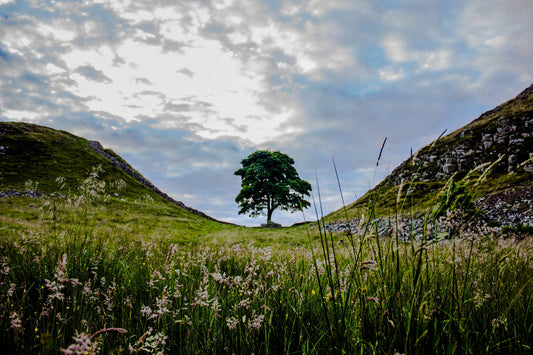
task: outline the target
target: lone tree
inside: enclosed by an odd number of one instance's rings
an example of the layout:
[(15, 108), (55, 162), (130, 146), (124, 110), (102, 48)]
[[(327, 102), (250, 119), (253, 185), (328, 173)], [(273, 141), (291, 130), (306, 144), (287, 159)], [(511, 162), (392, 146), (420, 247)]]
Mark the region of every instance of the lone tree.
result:
[(278, 208), (282, 210), (291, 211), (296, 211), (310, 206), (310, 203), (304, 199), (304, 196), (309, 196), (312, 188), (308, 182), (301, 179), (293, 165), (294, 161), (291, 157), (278, 151), (274, 152), (266, 150), (260, 150), (253, 153), (241, 161), (242, 168), (238, 169), (234, 174), (241, 177), (241, 190), (235, 200), (240, 206), (239, 214), (249, 214), (253, 217), (260, 215), (264, 215), (266, 209), (267, 222), (271, 221), (273, 211)]

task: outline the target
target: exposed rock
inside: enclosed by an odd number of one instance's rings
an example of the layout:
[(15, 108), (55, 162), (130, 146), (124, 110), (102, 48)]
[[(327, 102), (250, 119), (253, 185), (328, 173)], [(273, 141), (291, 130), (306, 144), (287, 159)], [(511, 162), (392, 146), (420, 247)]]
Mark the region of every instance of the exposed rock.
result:
[(450, 174), (456, 171), (457, 169), (457, 165), (453, 164), (445, 164), (443, 167), (443, 172), (446, 174)]
[[(21, 196), (30, 197), (42, 197), (46, 196), (46, 195), (37, 191), (33, 190), (20, 191), (11, 189), (11, 190), (0, 191), (0, 198), (5, 198)], [(65, 197), (61, 194), (57, 194), (57, 196), (61, 197)], [(48, 196), (56, 196), (56, 194), (51, 194)]]
[[(348, 222), (340, 221), (326, 224), (327, 232), (364, 235), (386, 237), (394, 237), (397, 233), (400, 240), (428, 238), (430, 239), (439, 236), (449, 237), (453, 229), (468, 226), (467, 224), (453, 226), (450, 221), (443, 218), (436, 220), (429, 219), (423, 213), (415, 216), (401, 217), (396, 221), (395, 217), (377, 218), (369, 222), (359, 219), (353, 219)], [(477, 207), (481, 210), (474, 223), (477, 226), (483, 226), (483, 233), (489, 233), (498, 234), (502, 227), (522, 225), (533, 226), (533, 187), (528, 185), (521, 185), (514, 188), (488, 196), (477, 201)]]
[(482, 198), (477, 201), (478, 207), (483, 211), (482, 220), (488, 223), (503, 226), (507, 226), (520, 224), (533, 226), (533, 186), (524, 183)]
[(282, 225), (274, 222), (269, 221), (271, 222), (261, 224), (260, 227), (263, 228), (272, 228), (276, 229), (278, 228), (282, 228)]

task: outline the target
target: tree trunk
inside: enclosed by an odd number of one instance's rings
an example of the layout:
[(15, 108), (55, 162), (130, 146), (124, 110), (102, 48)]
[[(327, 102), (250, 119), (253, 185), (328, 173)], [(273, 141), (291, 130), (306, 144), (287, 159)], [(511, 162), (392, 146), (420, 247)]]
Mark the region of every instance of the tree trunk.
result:
[(267, 216), (267, 223), (271, 221), (272, 216), (273, 212), (273, 202), (271, 198), (268, 199)]

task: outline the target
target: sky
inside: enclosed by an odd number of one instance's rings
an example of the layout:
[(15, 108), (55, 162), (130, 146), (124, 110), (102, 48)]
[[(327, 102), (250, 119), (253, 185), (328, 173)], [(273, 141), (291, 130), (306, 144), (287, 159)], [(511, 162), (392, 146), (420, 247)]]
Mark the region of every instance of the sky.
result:
[[(63, 130), (98, 142), (119, 154), (160, 189), (176, 199), (219, 220), (250, 226), (264, 223), (266, 218), (239, 215), (235, 198), (240, 190), (240, 177), (234, 175), (242, 160), (258, 149), (278, 150), (292, 157), (301, 178), (312, 183), (315, 201), (320, 201), (325, 215), (360, 197), (410, 155), (439, 136), (446, 128), (450, 133), (522, 91), (533, 82), (533, 1), (529, 0), (308, 0), (143, 0), (41, 1), (0, 0), (0, 120), (29, 122)], [(273, 220), (286, 225), (316, 218), (314, 207), (300, 213), (274, 211)], [(384, 138), (388, 138), (378, 167), (376, 161)], [(338, 172), (342, 194), (338, 187), (333, 160)]]

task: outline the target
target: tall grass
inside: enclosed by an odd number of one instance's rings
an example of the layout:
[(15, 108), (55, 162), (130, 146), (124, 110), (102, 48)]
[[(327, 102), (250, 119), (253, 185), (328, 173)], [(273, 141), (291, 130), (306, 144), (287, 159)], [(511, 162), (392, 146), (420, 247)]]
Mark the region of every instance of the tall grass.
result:
[[(78, 209), (72, 209), (68, 225), (62, 223), (61, 211), (51, 205), (41, 233), (3, 232), (0, 243), (0, 348), (7, 353), (103, 353), (187, 353), (274, 354), (347, 353), (351, 354), (504, 353), (531, 353), (533, 345), (533, 243), (530, 239), (518, 241), (496, 239), (483, 234), (463, 235), (451, 240), (421, 238), (402, 241), (396, 236), (381, 238), (371, 217), (358, 228), (341, 235), (329, 232), (324, 223), (307, 230), (309, 245), (287, 248), (255, 247), (253, 243), (237, 244), (210, 242), (183, 243), (178, 240), (131, 235), (121, 230), (99, 229), (92, 217), (90, 201)], [(320, 207), (320, 191), (316, 212)]]
[(147, 352), (184, 353), (445, 353), (530, 353), (532, 345), (533, 245), (529, 240), (514, 242), (481, 237), (443, 242), (406, 243), (398, 246), (393, 239), (378, 241), (365, 235), (355, 236), (355, 256), (351, 246), (341, 245), (335, 235), (323, 235), (330, 252), (320, 247), (307, 250), (277, 252), (272, 249), (241, 245), (205, 245), (194, 249), (163, 242), (137, 242), (120, 235), (59, 235), (15, 235), (3, 239), (1, 245), (0, 325), (1, 329), (0, 347), (9, 353), (53, 353), (78, 345), (91, 353)]

